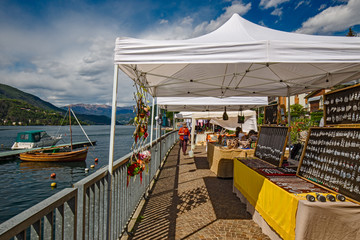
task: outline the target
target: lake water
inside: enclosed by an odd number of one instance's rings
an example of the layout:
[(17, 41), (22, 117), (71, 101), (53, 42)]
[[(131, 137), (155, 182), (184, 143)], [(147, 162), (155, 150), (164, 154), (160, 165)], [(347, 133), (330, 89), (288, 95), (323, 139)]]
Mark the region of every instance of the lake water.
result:
[[(6, 161), (0, 161), (0, 223), (1, 223), (34, 205), (65, 188), (71, 187), (76, 182), (94, 172), (101, 167), (108, 164), (110, 133), (110, 126), (102, 126), (83, 126), (84, 130), (92, 141), (97, 141), (95, 148), (90, 147), (87, 157), (86, 162), (78, 163), (51, 163), (21, 162), (20, 160)], [(70, 143), (70, 136), (68, 126), (28, 126), (24, 127), (12, 126), (0, 126), (0, 145), (3, 144), (3, 148), (10, 148), (14, 142), (18, 132), (30, 130), (44, 130), (50, 135), (54, 135), (58, 132), (63, 135), (63, 139), (57, 144)], [(130, 152), (133, 141), (132, 135), (134, 131), (134, 126), (116, 126), (114, 155), (116, 160)], [(88, 141), (79, 126), (72, 126), (73, 142)], [(89, 167), (95, 163), (94, 158), (100, 159), (93, 170)], [(52, 182), (57, 182), (57, 187), (53, 189), (50, 186)], [(56, 179), (50, 179), (51, 173), (56, 173)], [(89, 168), (89, 172), (85, 174), (85, 168)]]

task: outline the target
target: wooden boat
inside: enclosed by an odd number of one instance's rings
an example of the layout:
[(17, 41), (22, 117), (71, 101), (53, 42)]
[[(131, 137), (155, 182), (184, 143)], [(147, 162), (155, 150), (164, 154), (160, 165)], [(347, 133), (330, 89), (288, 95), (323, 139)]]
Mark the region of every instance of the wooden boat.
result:
[(88, 148), (83, 149), (74, 151), (54, 152), (46, 152), (46, 149), (45, 149), (34, 151), (23, 153), (20, 154), (20, 160), (24, 161), (45, 162), (74, 162), (85, 161), (87, 156)]
[(84, 149), (74, 151), (73, 148), (72, 141), (71, 118), (71, 110), (69, 106), (69, 122), (71, 141), (70, 139), (71, 144), (71, 148), (70, 149), (66, 148), (46, 148), (32, 151), (20, 154), (20, 160), (24, 161), (43, 162), (76, 162), (85, 161), (87, 156), (88, 148), (88, 146)]
[(42, 162), (24, 161), (20, 161), (19, 166), (19, 170), (22, 172), (36, 171), (41, 170), (39, 171), (53, 169), (51, 170), (57, 171), (57, 169), (62, 169), (67, 167), (72, 168), (86, 168), (86, 163), (85, 161), (67, 162)]

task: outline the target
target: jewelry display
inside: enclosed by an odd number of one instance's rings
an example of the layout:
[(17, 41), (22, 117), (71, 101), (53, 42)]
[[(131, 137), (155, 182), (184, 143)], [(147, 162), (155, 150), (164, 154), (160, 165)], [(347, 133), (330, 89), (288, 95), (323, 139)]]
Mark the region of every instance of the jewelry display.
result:
[[(360, 155), (359, 151), (360, 143), (360, 128), (310, 128), (309, 138), (305, 147), (304, 154), (299, 166), (298, 175), (318, 184), (322, 185), (328, 188), (345, 195), (357, 201), (360, 201), (360, 191), (359, 187), (360, 179)], [(360, 94), (357, 94), (359, 99)], [(349, 95), (349, 102), (351, 98)]]
[(275, 105), (270, 105), (265, 107), (265, 111), (264, 122), (266, 124), (277, 124), (278, 118), (278, 106), (277, 104)]
[(360, 123), (360, 118), (358, 112), (360, 105), (360, 85), (356, 85), (351, 87), (330, 93), (324, 95), (324, 110), (325, 115), (324, 119), (325, 121), (325, 125), (344, 124), (355, 124)]
[(254, 156), (259, 158), (276, 166), (281, 166), (284, 153), (284, 148), (286, 144), (287, 140), (288, 127), (277, 127), (261, 126), (260, 132)]

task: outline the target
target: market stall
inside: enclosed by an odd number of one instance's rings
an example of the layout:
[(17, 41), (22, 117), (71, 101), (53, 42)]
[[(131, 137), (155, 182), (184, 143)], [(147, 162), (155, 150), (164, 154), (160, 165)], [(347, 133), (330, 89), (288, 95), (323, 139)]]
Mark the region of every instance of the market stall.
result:
[[(236, 127), (242, 127), (244, 132), (248, 132), (251, 130), (257, 131), (257, 123), (256, 112), (252, 110), (245, 110), (241, 111), (227, 111), (228, 120), (223, 120), (223, 116), (224, 112), (213, 112), (209, 111), (201, 112), (181, 112), (175, 117), (186, 119), (191, 119), (193, 125), (197, 119), (205, 119), (210, 120), (210, 123), (218, 125), (225, 129), (235, 131)], [(195, 147), (195, 143), (193, 139), (195, 140), (195, 135), (193, 129), (195, 130), (195, 124), (194, 127), (191, 127), (192, 131), (191, 130), (192, 140), (192, 149), (196, 148)], [(244, 123), (238, 123), (238, 116), (240, 115), (244, 117)], [(204, 133), (203, 138), (207, 137), (207, 133)], [(263, 104), (268, 101), (263, 99)]]
[[(263, 96), (288, 96), (331, 87), (341, 83), (360, 78), (360, 38), (355, 38), (324, 36), (315, 36), (277, 31), (254, 24), (234, 14), (229, 21), (213, 32), (196, 38), (184, 40), (151, 40), (127, 38), (117, 38), (115, 43), (114, 72), (113, 110), (110, 145), (109, 166), (112, 166), (114, 141), (116, 100), (118, 73), (120, 69), (136, 83), (145, 89), (154, 97), (202, 97)], [(294, 208), (299, 209), (303, 206), (300, 201), (293, 197), (294, 193), (289, 194), (281, 187), (272, 183), (267, 179), (251, 173), (252, 169), (247, 166), (241, 167), (244, 171), (237, 169), (237, 160), (234, 170), (234, 183), (239, 179), (245, 171), (249, 174), (248, 179), (240, 180), (236, 189), (245, 195), (246, 189), (251, 188), (252, 184), (256, 182), (258, 191), (253, 194), (259, 198), (253, 198), (251, 204), (256, 209), (262, 201), (264, 205), (259, 212), (268, 224), (273, 224), (273, 229), (284, 238), (289, 239), (305, 236), (298, 232), (303, 227), (302, 233), (314, 233), (315, 224), (310, 225), (312, 213), (307, 214), (306, 223), (300, 224), (300, 220), (294, 218)], [(360, 238), (351, 227), (356, 226), (360, 222), (357, 213), (348, 215), (340, 219), (339, 223), (346, 225), (345, 232), (338, 230), (342, 239), (350, 239), (348, 233), (355, 239)], [(318, 205), (323, 203), (316, 202), (314, 206), (319, 214), (318, 221), (324, 218), (332, 220), (331, 224), (326, 222), (316, 230), (322, 232), (337, 223), (337, 214), (327, 215), (321, 211)], [(350, 203), (356, 212), (359, 205)], [(289, 216), (284, 210), (290, 207)], [(349, 223), (348, 219), (355, 220), (353, 225)], [(309, 167), (320, 166), (314, 163)], [(258, 159), (252, 162), (264, 162)], [(271, 141), (271, 136), (264, 140)], [(336, 202), (337, 206), (345, 203)], [(313, 160), (319, 161), (316, 156)], [(311, 173), (318, 172), (313, 169)], [(328, 237), (323, 239), (332, 239)]]
[(238, 157), (244, 158), (249, 157), (254, 155), (254, 149), (241, 149), (243, 148), (230, 149), (215, 143), (208, 143), (207, 148), (207, 158), (209, 165), (210, 170), (215, 173), (217, 177), (224, 178), (232, 178), (234, 173), (233, 163), (235, 158)]
[(317, 200), (313, 202), (306, 200), (306, 195), (312, 195), (316, 200), (317, 194), (321, 194), (325, 199), (327, 195), (337, 196), (329, 191), (314, 184), (295, 176), (288, 176), (275, 170), (267, 176), (258, 169), (274, 169), (273, 166), (265, 162), (254, 159), (242, 160), (237, 159), (234, 163), (234, 171), (238, 173), (234, 177), (234, 191), (237, 195), (247, 206), (248, 211), (253, 215), (253, 219), (262, 227), (263, 231), (273, 239), (321, 239), (325, 240), (332, 239), (359, 239), (360, 235), (360, 205), (354, 203), (346, 200), (344, 202), (337, 200), (334, 202), (327, 201), (323, 202)]

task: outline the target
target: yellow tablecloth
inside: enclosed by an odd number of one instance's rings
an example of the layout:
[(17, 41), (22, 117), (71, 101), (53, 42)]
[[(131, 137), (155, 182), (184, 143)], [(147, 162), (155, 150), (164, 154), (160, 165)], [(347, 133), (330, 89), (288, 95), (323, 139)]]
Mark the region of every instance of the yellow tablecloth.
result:
[(219, 146), (212, 143), (208, 143), (207, 154), (207, 159), (209, 163), (210, 170), (215, 173), (218, 177), (225, 178), (232, 178), (233, 176), (233, 166), (234, 158), (237, 157), (249, 157), (254, 155), (254, 149), (229, 149), (225, 147)]
[(298, 198), (279, 187), (267, 179), (238, 160), (234, 160), (234, 185), (246, 198), (255, 208), (270, 226), (284, 239), (295, 239), (296, 212), (298, 203)]
[[(304, 198), (308, 194), (317, 195), (314, 193), (291, 194), (244, 164), (238, 160), (234, 160), (234, 186), (247, 200), (280, 237), (284, 239), (315, 239), (319, 240), (338, 239), (347, 240), (356, 239), (360, 239), (360, 205), (352, 202), (309, 202)], [(321, 193), (325, 195), (328, 193)]]

